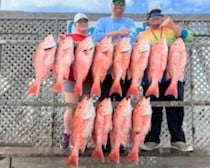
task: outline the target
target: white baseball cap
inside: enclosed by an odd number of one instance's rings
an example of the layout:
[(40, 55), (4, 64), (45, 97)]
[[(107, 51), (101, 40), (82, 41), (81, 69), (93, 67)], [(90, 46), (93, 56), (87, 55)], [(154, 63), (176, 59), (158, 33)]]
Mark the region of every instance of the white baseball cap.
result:
[(78, 22), (79, 20), (83, 18), (88, 20), (88, 17), (83, 13), (77, 13), (74, 17), (74, 22)]
[(157, 11), (161, 12), (161, 9), (159, 5), (151, 5), (148, 7), (147, 14), (149, 14), (153, 11)]

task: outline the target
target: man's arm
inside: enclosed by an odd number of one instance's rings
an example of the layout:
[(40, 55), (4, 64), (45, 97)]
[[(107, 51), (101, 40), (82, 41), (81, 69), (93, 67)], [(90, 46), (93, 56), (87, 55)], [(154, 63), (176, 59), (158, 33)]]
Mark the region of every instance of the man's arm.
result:
[(129, 23), (128, 28), (129, 28), (129, 32), (128, 36), (130, 37), (131, 41), (131, 43), (135, 43), (137, 39), (137, 34), (134, 22), (132, 19)]
[(190, 31), (186, 29), (180, 27), (179, 25), (175, 24), (173, 20), (171, 20), (173, 19), (169, 17), (165, 20), (164, 21), (161, 26), (165, 26), (173, 30), (175, 35), (177, 38), (180, 37), (182, 38), (184, 42), (192, 42), (193, 38), (193, 33)]
[(106, 35), (105, 29), (105, 25), (103, 24), (105, 24), (103, 19), (99, 19), (94, 30), (92, 35), (91, 35), (94, 42), (100, 42)]

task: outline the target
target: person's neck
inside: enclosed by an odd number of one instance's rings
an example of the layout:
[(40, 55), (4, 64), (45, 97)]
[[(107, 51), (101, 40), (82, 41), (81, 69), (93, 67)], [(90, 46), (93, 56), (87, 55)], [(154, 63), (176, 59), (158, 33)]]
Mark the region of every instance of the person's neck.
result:
[(160, 29), (160, 25), (156, 25), (154, 26), (150, 26), (150, 29), (155, 30)]
[(119, 19), (122, 18), (122, 15), (120, 15), (112, 14), (111, 17), (115, 19)]

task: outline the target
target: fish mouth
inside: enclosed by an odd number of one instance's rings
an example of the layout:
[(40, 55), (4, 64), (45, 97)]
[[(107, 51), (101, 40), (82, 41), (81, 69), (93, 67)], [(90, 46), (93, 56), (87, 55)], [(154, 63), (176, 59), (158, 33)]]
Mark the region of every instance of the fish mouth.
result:
[(53, 48), (57, 46), (56, 45), (55, 41), (52, 41), (52, 42), (45, 46), (44, 49), (44, 50), (48, 50)]

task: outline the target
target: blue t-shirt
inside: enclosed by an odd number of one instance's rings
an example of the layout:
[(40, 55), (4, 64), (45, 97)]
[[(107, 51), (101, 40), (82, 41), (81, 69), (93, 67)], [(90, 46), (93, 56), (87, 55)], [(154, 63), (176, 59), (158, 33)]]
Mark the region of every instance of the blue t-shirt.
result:
[[(129, 18), (122, 17), (122, 18), (117, 19), (110, 17), (104, 17), (99, 19), (93, 32), (92, 37), (95, 42), (98, 42), (102, 40), (106, 35), (109, 32), (115, 31), (123, 28), (127, 28), (129, 30), (129, 34), (127, 35), (126, 36), (131, 38), (131, 43), (135, 43), (136, 41), (137, 35), (135, 25), (133, 20)], [(118, 41), (124, 36), (117, 36), (115, 40)]]

